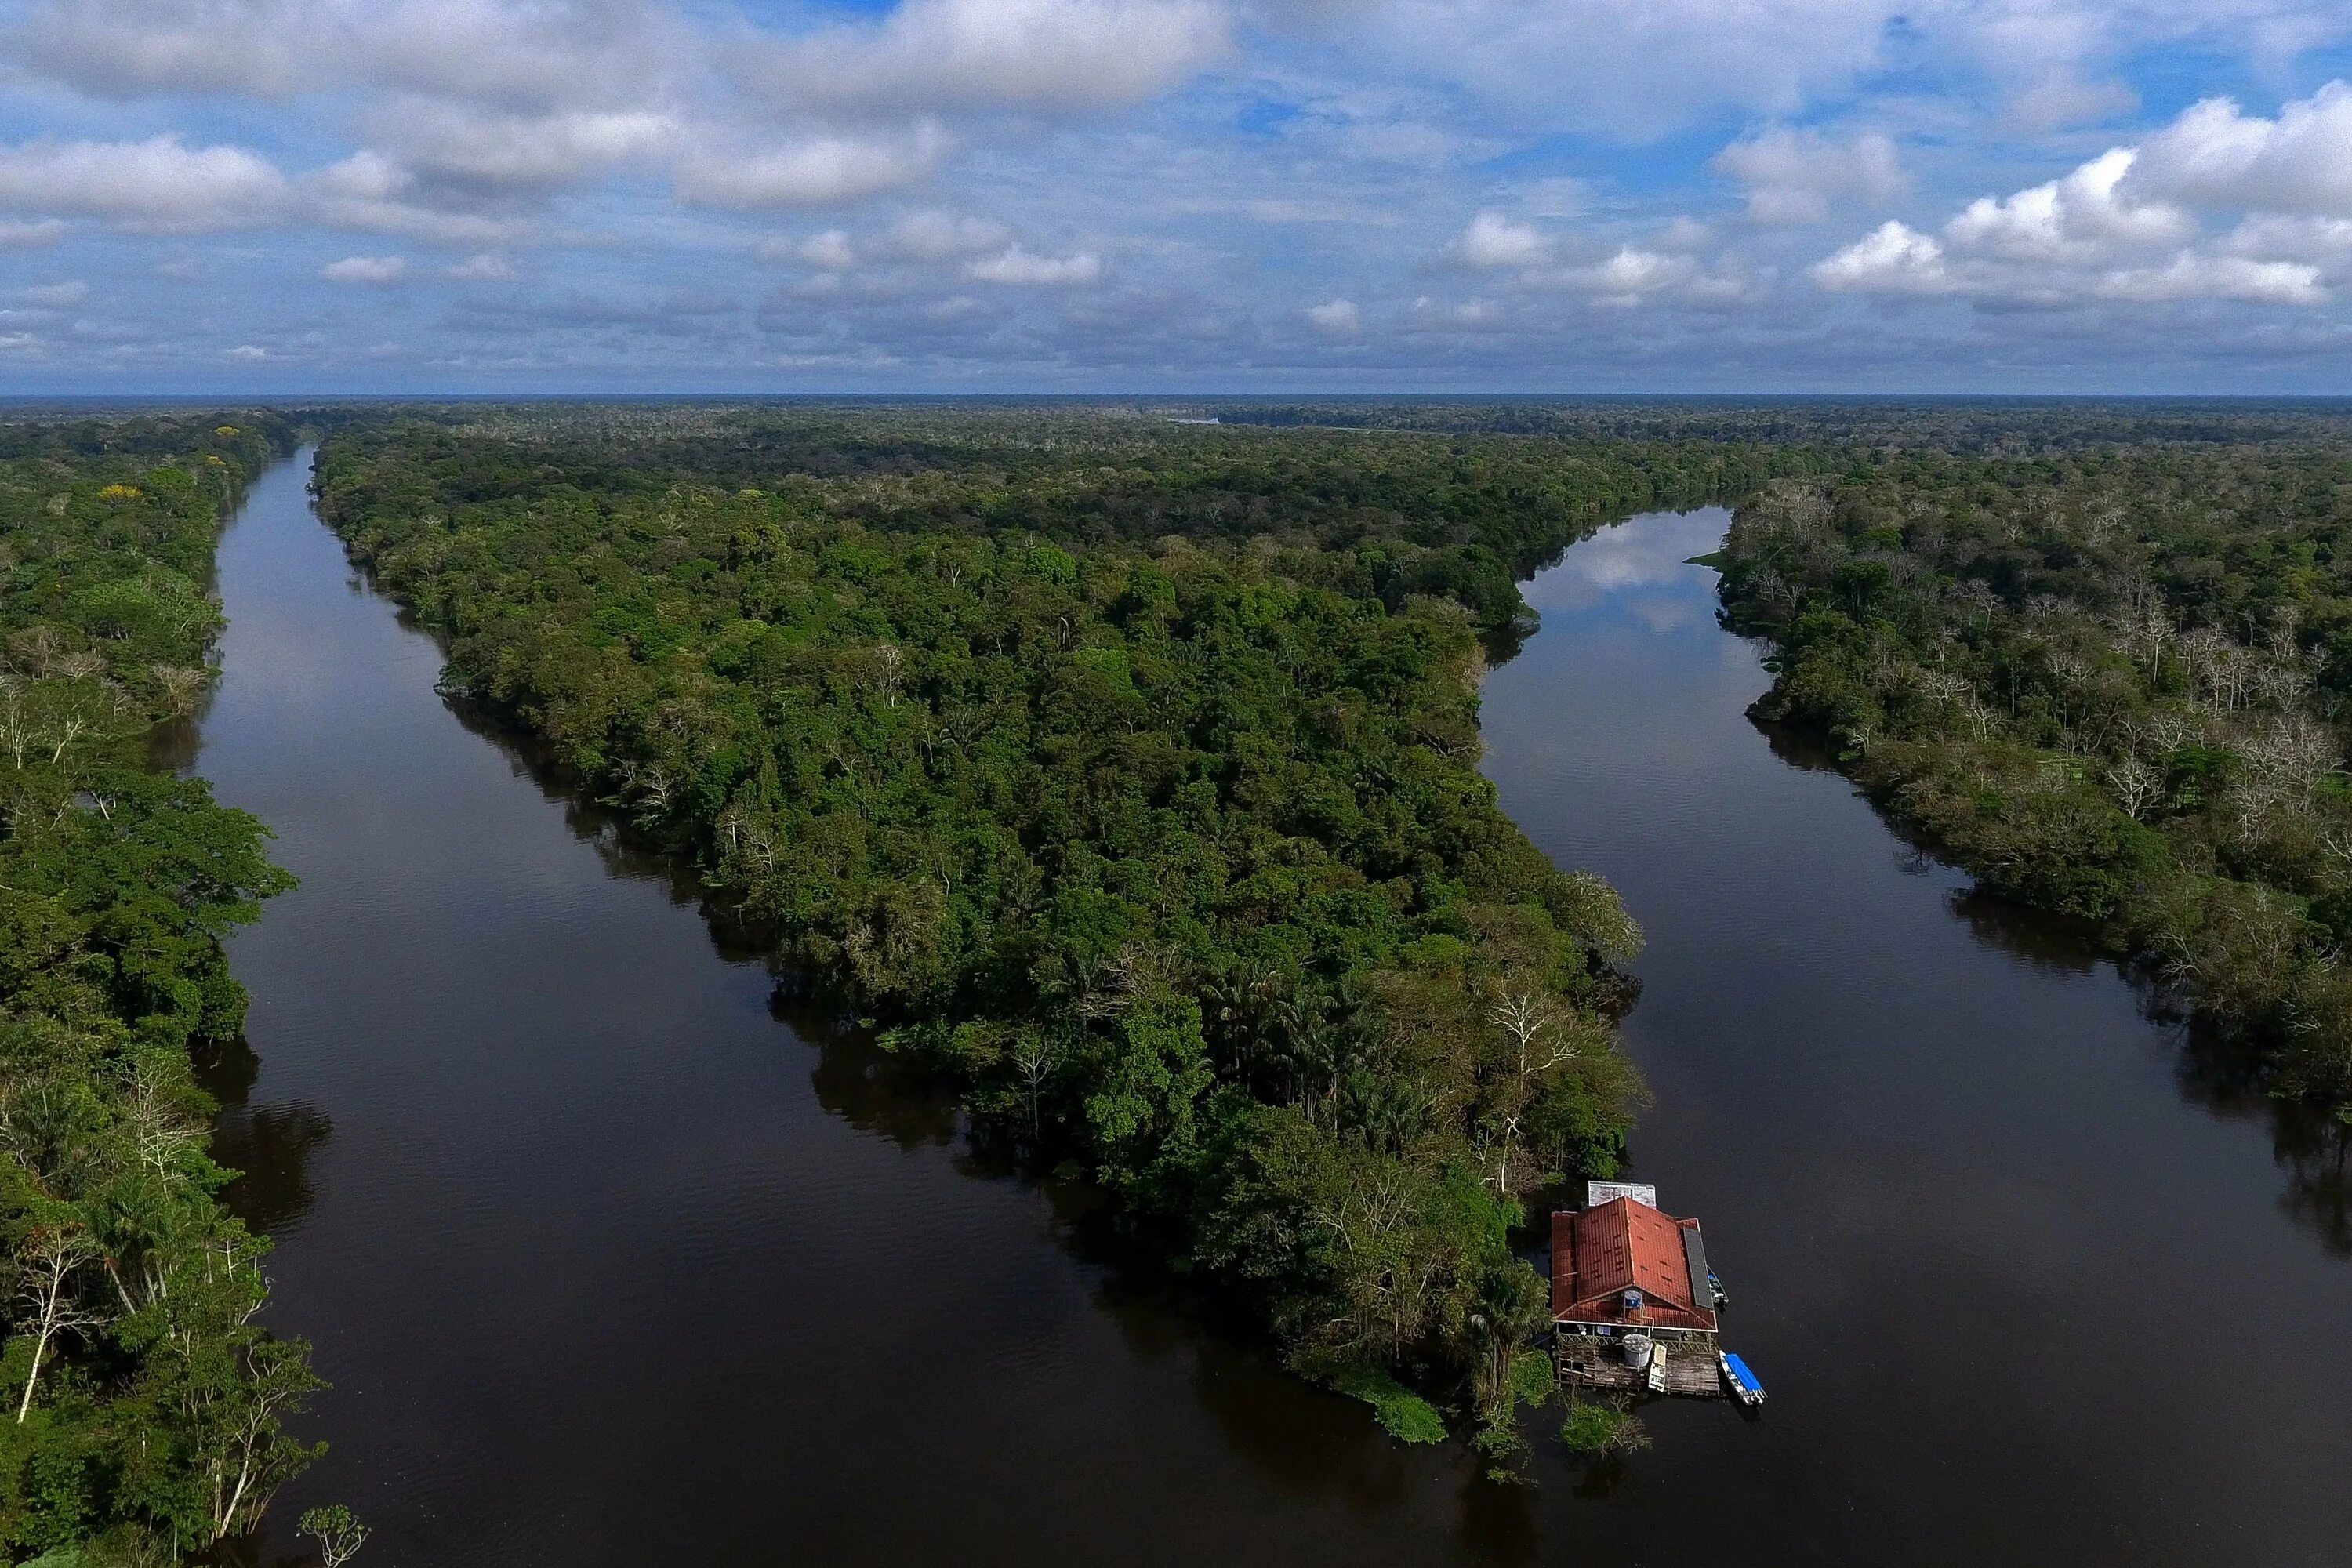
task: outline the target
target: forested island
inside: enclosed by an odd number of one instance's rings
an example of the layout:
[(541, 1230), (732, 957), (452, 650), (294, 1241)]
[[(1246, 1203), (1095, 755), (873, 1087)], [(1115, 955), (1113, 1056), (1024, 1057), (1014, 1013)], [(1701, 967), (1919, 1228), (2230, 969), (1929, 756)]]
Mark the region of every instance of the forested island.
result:
[(507, 411), (362, 424), (331, 436), (318, 458), (320, 510), (386, 587), (450, 636), (447, 688), (523, 724), (646, 833), (698, 858), (713, 889), (773, 931), (782, 963), (963, 1084), (974, 1110), (1045, 1161), (1076, 1159), (1192, 1268), (1247, 1297), (1302, 1371), (1370, 1398), (1401, 1436), (1443, 1436), (1434, 1394), (1507, 1457), (1517, 1400), (1547, 1392), (1545, 1282), (1511, 1247), (1522, 1197), (1549, 1181), (1613, 1170), (1638, 1089), (1610, 1030), (1639, 932), (1605, 884), (1555, 869), (1501, 813), (1478, 769), (1477, 688), (1488, 653), (1530, 624), (1515, 580), (1580, 533), (1632, 510), (1753, 486), (1764, 455), (1736, 447), (1618, 446), (1590, 453), (1517, 441), (1205, 429), (1114, 410)]
[(262, 825), (215, 802), (206, 784), (148, 766), (150, 729), (194, 711), (213, 679), (208, 654), (223, 623), (208, 588), (216, 531), (250, 477), (286, 447), (289, 430), (275, 415), (238, 413), (21, 422), (0, 426), (0, 1226), (10, 1313), (0, 1375), (9, 1399), (0, 1424), (0, 1540), (13, 1558), (99, 1566), (175, 1561), (252, 1528), (276, 1489), (316, 1452), (284, 1427), (317, 1386), (303, 1344), (259, 1327), (266, 1246), (216, 1201), (229, 1175), (206, 1152), (214, 1106), (192, 1074), (191, 1051), (239, 1034), (247, 999), (222, 956), (221, 937), (289, 882), (266, 858)]

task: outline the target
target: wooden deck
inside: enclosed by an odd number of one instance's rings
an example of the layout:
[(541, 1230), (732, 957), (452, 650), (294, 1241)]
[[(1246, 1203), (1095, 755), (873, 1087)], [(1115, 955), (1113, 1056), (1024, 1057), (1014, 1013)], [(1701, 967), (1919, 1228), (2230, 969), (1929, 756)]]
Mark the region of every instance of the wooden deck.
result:
[[(1620, 1342), (1611, 1339), (1566, 1333), (1556, 1336), (1556, 1363), (1561, 1382), (1580, 1386), (1646, 1392), (1648, 1372), (1633, 1369), (1623, 1362)], [(1721, 1398), (1727, 1396), (1717, 1362), (1715, 1343), (1711, 1341), (1665, 1343), (1667, 1395)]]

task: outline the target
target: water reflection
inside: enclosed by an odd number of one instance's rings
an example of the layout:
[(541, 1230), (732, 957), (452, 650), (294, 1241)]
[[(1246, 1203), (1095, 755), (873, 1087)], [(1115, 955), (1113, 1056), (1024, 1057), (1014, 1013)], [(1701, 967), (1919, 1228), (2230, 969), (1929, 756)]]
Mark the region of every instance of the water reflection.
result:
[(247, 1040), (242, 1037), (205, 1047), (195, 1058), (197, 1082), (217, 1104), (210, 1152), (217, 1163), (236, 1173), (222, 1193), (223, 1203), (254, 1232), (274, 1236), (298, 1226), (310, 1213), (317, 1197), (314, 1163), (332, 1135), (331, 1119), (314, 1107), (299, 1104), (252, 1106), (249, 1102), (262, 1066)]
[(2273, 1160), (2287, 1175), (2279, 1201), (2279, 1212), (2317, 1236), (2335, 1257), (2352, 1258), (2352, 1123), (2318, 1107), (2275, 1097), (2266, 1091), (2258, 1064), (2242, 1044), (2178, 1024), (2181, 1045), (2179, 1078), (2184, 1094), (2219, 1118), (2267, 1125)]
[(2352, 1124), (2302, 1108), (2274, 1108), (2273, 1157), (2289, 1170), (2289, 1182), (2281, 1204), (2286, 1215), (2316, 1232), (2337, 1257), (2352, 1258)]
[(316, 1159), (332, 1135), (332, 1121), (315, 1108), (297, 1104), (226, 1110), (216, 1124), (213, 1157), (239, 1173), (223, 1193), (223, 1202), (255, 1232), (274, 1235), (292, 1229), (310, 1215), (317, 1200), (314, 1169)]

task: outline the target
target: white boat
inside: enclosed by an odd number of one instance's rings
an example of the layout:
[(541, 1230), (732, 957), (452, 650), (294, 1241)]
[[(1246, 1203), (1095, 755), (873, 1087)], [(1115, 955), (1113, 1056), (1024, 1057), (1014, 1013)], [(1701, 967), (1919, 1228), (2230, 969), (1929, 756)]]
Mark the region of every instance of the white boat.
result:
[(1728, 1352), (1718, 1352), (1718, 1363), (1723, 1375), (1734, 1396), (1742, 1404), (1752, 1407), (1761, 1404), (1766, 1396), (1760, 1383), (1740, 1356)]

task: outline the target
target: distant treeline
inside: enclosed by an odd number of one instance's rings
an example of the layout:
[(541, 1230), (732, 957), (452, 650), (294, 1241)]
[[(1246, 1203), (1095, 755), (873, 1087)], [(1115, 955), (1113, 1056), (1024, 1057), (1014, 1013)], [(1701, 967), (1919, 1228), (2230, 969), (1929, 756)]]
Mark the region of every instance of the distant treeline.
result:
[[(427, 509), (571, 494), (613, 500), (656, 497), (675, 482), (721, 489), (761, 488), (779, 501), (879, 531), (992, 534), (1014, 530), (1072, 544), (1145, 546), (1173, 536), (1205, 544), (1283, 543), (1360, 564), (1354, 586), (1394, 605), (1414, 594), (1443, 595), (1468, 605), (1483, 626), (1503, 631), (1525, 612), (1515, 584), (1591, 529), (1643, 508), (1692, 505), (1750, 492), (1768, 477), (1818, 468), (1813, 453), (1732, 443), (1617, 440), (1600, 443), (1190, 425), (1128, 405), (548, 405), (506, 409), (450, 409), (399, 422), (406, 468), (374, 479), (384, 503)], [(381, 440), (382, 421), (362, 421), (352, 438)]]
[(1253, 1300), (1303, 1369), (1373, 1400), (1392, 1429), (1427, 1437), (1444, 1429), (1396, 1377), (1450, 1404), (1507, 1455), (1516, 1405), (1548, 1384), (1546, 1283), (1511, 1250), (1521, 1197), (1549, 1181), (1612, 1171), (1639, 1089), (1612, 1036), (1638, 931), (1605, 883), (1555, 869), (1503, 814), (1478, 767), (1477, 688), (1490, 636), (1529, 624), (1513, 580), (1593, 526), (1634, 509), (1752, 489), (1782, 459), (1744, 448), (1629, 445), (1602, 453), (1527, 440), (1230, 430), (1102, 409), (496, 410), (349, 426), (325, 442), (318, 467), (322, 511), (387, 586), (451, 637), (447, 686), (513, 717), (778, 934), (782, 960), (881, 1022), (888, 1041), (954, 1073), (986, 1126), (1051, 1160), (1075, 1156), (1165, 1238), (1172, 1257)]
[(226, 966), (220, 939), (289, 880), (265, 859), (261, 825), (215, 803), (206, 785), (145, 767), (151, 727), (193, 711), (213, 679), (209, 651), (223, 623), (208, 585), (217, 529), (248, 480), (289, 439), (274, 416), (206, 414), (0, 424), (0, 1268), (6, 1272), (6, 1337), (0, 1350), (0, 1543), (13, 1558), (100, 1565), (176, 1561), (252, 1527), (276, 1489), (311, 1455), (281, 1428), (315, 1384), (302, 1344), (274, 1340), (255, 1324), (266, 1290), (257, 1265), (266, 1246), (215, 1202), (227, 1176), (205, 1153), (214, 1107), (192, 1079), (190, 1047), (239, 1033), (246, 998)]
[(2346, 699), (2352, 691), (2352, 442), (2094, 447), (2028, 458), (1973, 458), (1921, 451), (1854, 465), (1831, 479), (1773, 483), (1739, 510), (1726, 547), (1725, 601), (1737, 625), (1774, 640), (1777, 682), (1759, 711), (1833, 737), (1852, 772), (1881, 804), (1924, 832), (1994, 891), (2103, 921), (2183, 1004), (2257, 1047), (2274, 1091), (2352, 1105), (2352, 784), (2344, 775)]
[(1808, 450), (1833, 468), (1892, 451), (1919, 451), (1977, 457), (2029, 457), (2088, 448), (2284, 442), (2352, 443), (2352, 399), (2048, 398), (1679, 397), (1594, 396), (1580, 398), (1250, 400), (1186, 405), (1186, 410), (1232, 424), (1282, 427), (1321, 426), (1448, 434), (1514, 434), (1594, 443), (1712, 443)]

